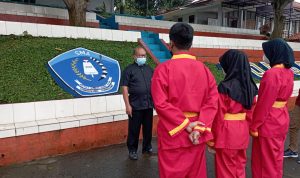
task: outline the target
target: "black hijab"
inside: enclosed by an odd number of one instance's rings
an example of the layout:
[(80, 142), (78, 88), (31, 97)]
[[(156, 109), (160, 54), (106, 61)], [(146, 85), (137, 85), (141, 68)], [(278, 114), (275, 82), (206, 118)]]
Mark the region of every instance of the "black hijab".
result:
[(294, 54), (292, 48), (288, 45), (289, 44), (282, 39), (278, 38), (276, 39), (275, 39), (265, 42), (262, 44), (263, 50), (266, 56), (269, 60), (270, 62), (270, 66), (272, 67), (277, 64), (284, 64), (285, 68), (291, 68), (293, 65), (295, 60), (294, 58)]
[(238, 50), (231, 49), (226, 52), (222, 56), (219, 61), (226, 75), (224, 80), (219, 83), (218, 89), (219, 93), (226, 94), (231, 98), (236, 101), (242, 104), (245, 109), (251, 109), (254, 97), (258, 94), (258, 89), (252, 77), (251, 72), (250, 65), (248, 61), (246, 54)]

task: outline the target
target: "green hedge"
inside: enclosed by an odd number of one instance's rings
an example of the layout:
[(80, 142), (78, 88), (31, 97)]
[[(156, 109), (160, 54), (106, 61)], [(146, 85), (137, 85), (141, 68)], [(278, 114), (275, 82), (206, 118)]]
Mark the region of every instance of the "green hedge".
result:
[[(137, 43), (123, 42), (117, 42), (81, 39), (53, 38), (40, 38), (28, 36), (19, 37), (17, 36), (0, 36), (0, 103), (6, 103), (27, 102), (38, 101), (73, 98), (71, 95), (63, 91), (54, 81), (46, 69), (47, 62), (54, 57), (66, 51), (79, 47), (83, 47), (111, 57), (119, 61), (122, 70), (129, 64), (133, 62), (132, 55), (133, 49), (138, 45)], [(215, 65), (210, 63), (205, 63), (210, 69), (214, 75), (218, 84), (223, 79), (223, 75), (221, 71), (217, 69)], [(151, 66), (156, 67), (152, 60), (148, 60)]]

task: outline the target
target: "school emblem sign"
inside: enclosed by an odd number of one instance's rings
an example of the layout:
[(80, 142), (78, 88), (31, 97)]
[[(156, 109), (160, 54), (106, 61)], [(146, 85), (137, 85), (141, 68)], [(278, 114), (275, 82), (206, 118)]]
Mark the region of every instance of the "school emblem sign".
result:
[(76, 48), (57, 56), (48, 62), (48, 69), (50, 73), (54, 79), (63, 89), (71, 94), (76, 97), (89, 96), (103, 95), (116, 92), (118, 91), (120, 80), (120, 67), (118, 61), (101, 54), (82, 48)]

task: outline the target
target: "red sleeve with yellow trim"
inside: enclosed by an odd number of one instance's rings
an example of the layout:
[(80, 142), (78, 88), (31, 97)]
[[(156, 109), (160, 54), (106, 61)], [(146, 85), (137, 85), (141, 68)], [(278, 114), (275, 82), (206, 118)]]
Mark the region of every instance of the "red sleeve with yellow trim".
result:
[(266, 71), (260, 83), (260, 85), (258, 95), (258, 101), (257, 101), (255, 109), (254, 109), (252, 121), (250, 127), (250, 134), (255, 137), (258, 136), (258, 128), (262, 125), (264, 124), (265, 120), (266, 119), (273, 104), (276, 100), (278, 96), (279, 89), (278, 84), (276, 81), (276, 76), (272, 73), (269, 72), (271, 71)]
[(219, 94), (218, 103), (218, 110), (215, 116), (212, 127), (212, 131), (214, 138), (211, 142), (213, 142), (213, 146), (214, 145), (221, 139), (219, 138), (223, 136), (221, 135), (220, 134), (220, 130), (223, 124), (224, 120), (223, 118), (224, 118), (225, 113), (227, 113), (228, 105), (228, 96), (223, 94)]
[(160, 119), (163, 118), (164, 127), (167, 129), (170, 136), (174, 136), (180, 133), (185, 130), (185, 129), (189, 124), (190, 123), (188, 119), (184, 116), (183, 112), (179, 108), (175, 106), (170, 103), (168, 98), (169, 92), (169, 82), (168, 73), (169, 73), (168, 69), (165, 64), (160, 64), (156, 69), (152, 78), (152, 82), (151, 86), (152, 96), (155, 106), (155, 108), (158, 114)]
[(216, 83), (214, 78), (212, 74), (207, 67), (205, 67), (205, 71), (207, 75), (207, 90), (205, 94), (206, 97), (202, 103), (200, 110), (199, 121), (205, 124), (204, 129), (202, 128), (200, 131), (205, 134), (204, 135), (206, 141), (211, 140), (213, 137), (211, 130), (212, 124), (218, 109), (218, 92)]

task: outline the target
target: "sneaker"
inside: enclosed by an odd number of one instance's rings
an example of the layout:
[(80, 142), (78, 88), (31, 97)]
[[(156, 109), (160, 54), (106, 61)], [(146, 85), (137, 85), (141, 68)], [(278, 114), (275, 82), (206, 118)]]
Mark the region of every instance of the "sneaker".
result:
[(300, 157), (298, 157), (297, 162), (299, 165), (300, 163)]
[(154, 155), (158, 153), (154, 152), (152, 148), (148, 150), (144, 150), (143, 149), (142, 154)]
[(282, 157), (287, 158), (297, 158), (298, 157), (298, 153), (296, 152), (294, 152), (290, 149), (288, 149), (284, 151), (284, 156)]
[(129, 159), (134, 160), (138, 160), (138, 157), (137, 152), (133, 151), (134, 152), (129, 152)]

